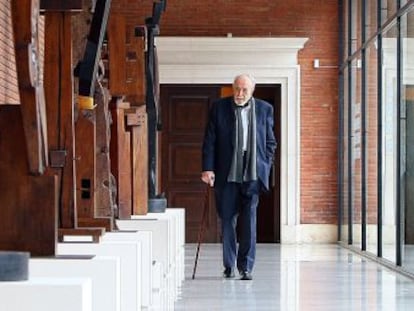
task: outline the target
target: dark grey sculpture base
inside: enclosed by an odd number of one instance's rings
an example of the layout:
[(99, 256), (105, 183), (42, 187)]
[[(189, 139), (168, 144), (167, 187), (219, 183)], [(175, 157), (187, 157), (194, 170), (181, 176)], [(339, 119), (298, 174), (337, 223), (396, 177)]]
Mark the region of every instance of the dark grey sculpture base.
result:
[(153, 213), (164, 213), (167, 206), (167, 202), (166, 198), (152, 198), (154, 199), (149, 199), (148, 204), (148, 212)]
[(30, 254), (29, 252), (2, 251), (0, 251), (0, 281), (23, 281), (28, 280), (28, 269)]

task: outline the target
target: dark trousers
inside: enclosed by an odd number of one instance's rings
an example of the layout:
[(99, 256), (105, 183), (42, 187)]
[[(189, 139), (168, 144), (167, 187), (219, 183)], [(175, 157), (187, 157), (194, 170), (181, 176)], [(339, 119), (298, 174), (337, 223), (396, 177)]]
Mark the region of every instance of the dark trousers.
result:
[[(257, 208), (259, 200), (259, 185), (257, 181), (244, 183), (227, 183), (219, 189), (216, 188), (216, 202), (217, 210), (221, 220), (222, 232), (223, 256), (223, 264), (225, 268), (233, 268), (236, 264), (239, 271), (252, 271), (254, 265), (256, 249), (256, 222)], [(237, 222), (239, 226), (239, 235), (237, 238), (236, 229)], [(239, 246), (237, 249), (237, 239), (239, 242)]]

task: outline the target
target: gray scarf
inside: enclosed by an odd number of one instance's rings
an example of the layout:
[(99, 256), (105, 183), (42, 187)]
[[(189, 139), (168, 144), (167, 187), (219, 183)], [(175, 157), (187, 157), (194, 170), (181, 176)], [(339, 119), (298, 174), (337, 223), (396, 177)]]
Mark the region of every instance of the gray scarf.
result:
[(243, 153), (242, 148), (243, 142), (241, 113), (240, 112), (242, 108), (234, 108), (235, 120), (233, 140), (233, 151), (231, 167), (229, 173), (227, 180), (229, 182), (234, 182), (239, 183), (257, 180), (256, 155), (256, 120), (255, 101), (253, 97), (248, 101), (251, 106), (249, 116), (249, 129), (246, 154), (246, 164), (243, 171)]

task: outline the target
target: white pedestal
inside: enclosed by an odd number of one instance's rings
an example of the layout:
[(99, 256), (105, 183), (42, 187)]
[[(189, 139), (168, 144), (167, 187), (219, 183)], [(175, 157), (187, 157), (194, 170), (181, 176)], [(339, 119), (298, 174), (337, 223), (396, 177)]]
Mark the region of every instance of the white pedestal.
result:
[(185, 244), (185, 208), (167, 208), (165, 213), (149, 213), (148, 217), (154, 216), (155, 217), (169, 219), (171, 220), (171, 225), (174, 231), (175, 231), (173, 244), (175, 248), (173, 251), (173, 258), (175, 258), (176, 273), (177, 289), (179, 290), (185, 278), (185, 254), (184, 250)]
[(153, 252), (153, 258), (162, 264), (165, 270), (169, 265), (169, 254), (170, 254), (169, 250), (170, 246), (168, 243), (168, 220), (162, 219), (151, 218), (146, 218), (140, 219), (118, 220), (116, 221), (119, 229), (125, 231), (151, 231), (153, 234), (153, 244), (152, 248)]
[(167, 288), (166, 279), (163, 274), (163, 268), (161, 262), (155, 262), (153, 266), (153, 288), (152, 292), (153, 298), (153, 303), (150, 309), (155, 311), (156, 310), (168, 310), (167, 303), (168, 295)]
[(102, 242), (130, 241), (141, 242), (141, 278), (142, 276), (141, 283), (141, 295), (142, 301), (141, 307), (145, 309), (150, 307), (152, 303), (152, 264), (153, 260), (152, 249), (152, 231), (117, 231), (115, 232), (108, 232), (103, 235), (101, 239)]
[(171, 227), (169, 219), (159, 219), (147, 215), (143, 216), (132, 216), (137, 218), (126, 220), (117, 220), (117, 225), (120, 230), (134, 230), (153, 231), (153, 256), (155, 261), (161, 263), (163, 270), (163, 277), (165, 278), (166, 282), (168, 297), (168, 305), (173, 304), (175, 293), (174, 287), (175, 283), (174, 276), (176, 275), (172, 272), (173, 268), (172, 249), (174, 247), (171, 242), (173, 231)]
[[(185, 226), (185, 210), (181, 208), (167, 208), (165, 213), (149, 213), (146, 215), (132, 215), (130, 220), (118, 220), (117, 225), (122, 230), (150, 230), (154, 232), (154, 240), (153, 249), (154, 259), (162, 264), (164, 268), (164, 274), (167, 296), (167, 304), (168, 308), (172, 308), (180, 290), (181, 284), (185, 277), (184, 272), (184, 262)], [(160, 292), (164, 291), (160, 288)]]
[(58, 255), (88, 255), (111, 256), (116, 256), (120, 258), (121, 286), (121, 311), (135, 311), (141, 309), (141, 256), (142, 258), (140, 242), (115, 242), (103, 241), (100, 243), (58, 243), (57, 251)]
[(90, 279), (86, 278), (29, 278), (29, 281), (15, 282), (0, 282), (0, 310), (9, 311), (65, 311), (92, 311), (92, 284)]
[(120, 261), (119, 257), (97, 257), (90, 259), (79, 259), (65, 257), (61, 258), (33, 258), (29, 260), (29, 272), (30, 278), (35, 277), (61, 278), (76, 277), (87, 277), (91, 279), (92, 283), (92, 301), (93, 311), (120, 311)]

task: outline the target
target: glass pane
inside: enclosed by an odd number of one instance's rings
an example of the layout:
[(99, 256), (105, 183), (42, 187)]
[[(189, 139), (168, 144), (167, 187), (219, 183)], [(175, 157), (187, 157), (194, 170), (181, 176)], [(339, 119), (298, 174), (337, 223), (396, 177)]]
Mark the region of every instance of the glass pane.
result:
[(356, 51), (356, 49), (360, 47), (362, 44), (362, 11), (362, 0), (352, 0), (352, 10), (351, 15), (352, 13), (351, 32), (352, 45), (351, 49), (352, 53)]
[(396, 211), (397, 205), (396, 198), (397, 172), (397, 143), (398, 139), (397, 134), (397, 67), (397, 40), (396, 36), (397, 32), (397, 28), (394, 24), (383, 33), (383, 40), (382, 53), (383, 57), (382, 68), (382, 105), (383, 103), (382, 115), (383, 131), (382, 135), (383, 139), (382, 162), (383, 177), (382, 194), (382, 227), (383, 257), (395, 263), (396, 255)]
[(361, 194), (361, 175), (362, 170), (361, 147), (361, 116), (362, 118), (361, 109), (361, 88), (362, 84), (361, 65), (361, 59), (359, 54), (358, 57), (351, 62), (352, 81), (351, 92), (352, 96), (351, 100), (352, 106), (351, 110), (352, 122), (352, 127), (351, 131), (352, 139), (352, 144), (351, 148), (352, 156), (352, 161), (351, 165), (352, 169), (352, 192), (353, 196), (352, 201), (353, 226), (352, 230), (353, 234), (353, 245), (361, 247), (361, 226), (362, 222), (361, 213), (362, 209)]
[(349, 178), (348, 169), (349, 164), (348, 157), (349, 148), (348, 148), (349, 126), (348, 128), (349, 104), (348, 73), (348, 68), (344, 68), (344, 94), (343, 125), (344, 129), (342, 145), (343, 149), (343, 153), (341, 154), (343, 163), (343, 167), (342, 196), (342, 204), (341, 235), (340, 240), (345, 243), (348, 243), (348, 232), (349, 228), (348, 224), (349, 218), (349, 202), (348, 189), (349, 191), (348, 182)]
[(397, 0), (380, 0), (381, 2), (381, 23), (382, 25), (388, 20), (396, 13), (397, 9)]
[(343, 40), (343, 61), (345, 61), (349, 55), (348, 50), (348, 44), (349, 36), (348, 27), (349, 23), (348, 14), (349, 1), (352, 1), (350, 0), (344, 0), (343, 11), (343, 32), (344, 36)]
[(404, 6), (409, 0), (400, 0), (400, 8)]
[(367, 39), (376, 33), (378, 27), (377, 24), (377, 18), (378, 14), (377, 5), (378, 0), (366, 0), (366, 31)]
[(378, 230), (377, 226), (378, 220), (378, 192), (377, 190), (378, 182), (378, 100), (377, 68), (378, 64), (377, 49), (377, 42), (373, 42), (366, 48), (366, 196), (367, 218), (367, 251), (377, 255), (377, 234)]
[(406, 115), (404, 127), (405, 138), (402, 142), (405, 152), (404, 158), (405, 168), (405, 206), (403, 206), (405, 216), (404, 229), (405, 227), (404, 237), (405, 243), (403, 255), (403, 266), (410, 271), (414, 272), (414, 11), (410, 11), (407, 15), (402, 16), (401, 22), (402, 42), (402, 48), (401, 52), (402, 66), (401, 70), (402, 74), (402, 104), (405, 109)]

